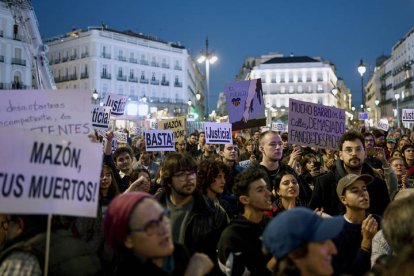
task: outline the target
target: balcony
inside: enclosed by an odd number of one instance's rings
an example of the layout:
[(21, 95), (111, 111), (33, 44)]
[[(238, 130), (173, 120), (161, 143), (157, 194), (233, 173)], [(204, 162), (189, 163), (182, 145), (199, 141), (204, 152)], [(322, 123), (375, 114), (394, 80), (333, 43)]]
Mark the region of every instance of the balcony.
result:
[(132, 63), (137, 64), (138, 62), (138, 60), (134, 58), (129, 58), (129, 62)]
[(118, 56), (118, 60), (121, 61), (126, 62), (127, 60), (127, 58), (123, 56)]
[(103, 52), (101, 55), (101, 57), (108, 59), (111, 59), (111, 54)]
[(140, 60), (140, 64), (145, 65), (149, 65), (148, 61), (144, 60)]
[(76, 74), (72, 74), (69, 76), (69, 80), (77, 80), (77, 74), (75, 73)]
[(4, 62), (4, 56), (2, 55), (0, 55), (0, 62)]
[(60, 80), (62, 82), (64, 82), (69, 80), (69, 76), (67, 74), (66, 76), (62, 76)]
[(394, 89), (395, 90), (396, 90), (402, 87), (410, 88), (411, 86), (411, 82), (413, 81), (413, 77), (410, 77), (406, 79), (393, 87)]
[(118, 75), (117, 78), (118, 81), (126, 81), (127, 79), (127, 77), (126, 76)]
[(88, 72), (82, 72), (80, 76), (80, 79), (85, 79), (89, 77)]
[(106, 79), (110, 80), (111, 78), (111, 74), (110, 73), (103, 72), (102, 71), (101, 76), (102, 79)]
[(23, 40), (23, 36), (18, 34), (14, 34), (13, 36), (13, 40), (22, 41)]
[(155, 67), (159, 67), (159, 64), (156, 62), (151, 62), (151, 66)]
[(175, 65), (174, 68), (176, 70), (180, 70), (181, 72), (182, 68), (180, 65)]
[(129, 82), (133, 82), (137, 83), (138, 82), (138, 78), (136, 77), (130, 76), (128, 79)]
[(4, 35), (4, 34), (3, 30), (0, 30), (0, 37), (3, 37)]
[(163, 63), (162, 62), (161, 67), (164, 68), (169, 69), (170, 68), (169, 64)]
[(174, 85), (174, 87), (182, 87), (182, 83), (180, 82), (175, 82)]
[(17, 65), (26, 66), (26, 60), (18, 58), (12, 58), (11, 60), (11, 64)]
[(140, 83), (147, 84), (149, 83), (149, 80), (144, 78), (141, 78), (140, 81)]
[(65, 56), (67, 57), (63, 57), (62, 60), (62, 62), (67, 62), (69, 59), (69, 57)]
[(71, 55), (70, 60), (74, 60), (77, 59), (77, 54), (73, 54), (75, 55)]
[(54, 78), (55, 83), (57, 83), (61, 82), (61, 77), (59, 76)]
[(87, 52), (85, 52), (81, 54), (81, 58), (83, 59), (84, 58), (89, 57), (89, 53)]
[(152, 79), (151, 80), (151, 84), (154, 85), (159, 85), (160, 82), (158, 81), (160, 80)]
[(161, 85), (164, 86), (169, 86), (169, 81), (163, 80), (162, 82), (161, 80)]
[(57, 64), (61, 63), (61, 59), (59, 58), (57, 58), (53, 60), (53, 64)]

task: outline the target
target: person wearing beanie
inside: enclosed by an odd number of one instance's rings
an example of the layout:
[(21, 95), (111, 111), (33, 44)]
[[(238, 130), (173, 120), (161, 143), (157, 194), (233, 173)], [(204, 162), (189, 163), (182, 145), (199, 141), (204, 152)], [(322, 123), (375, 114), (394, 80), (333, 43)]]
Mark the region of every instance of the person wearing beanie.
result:
[(272, 263), (277, 262), (274, 266), (269, 268), (273, 271), (273, 275), (333, 275), (334, 270), (331, 264), (332, 257), (337, 253), (336, 247), (331, 239), (338, 235), (342, 228), (344, 222), (341, 217), (334, 217), (324, 218), (318, 215), (309, 209), (302, 207), (297, 207), (283, 212), (273, 219), (267, 226), (263, 234), (263, 246), (264, 250), (272, 255), (274, 259)]
[(368, 192), (368, 186), (373, 184), (374, 179), (371, 175), (365, 174), (360, 175), (354, 174), (349, 174), (339, 180), (336, 191), (339, 199), (346, 209), (344, 216), (343, 214), (344, 225), (343, 229), (337, 237), (333, 239), (339, 253), (333, 259), (332, 264), (337, 275), (345, 274), (356, 275), (362, 275), (370, 269), (370, 258), (373, 238), (377, 231), (381, 218), (377, 215), (367, 213), (370, 205), (370, 196)]
[(173, 243), (168, 210), (163, 208), (150, 194), (143, 192), (131, 192), (120, 195), (113, 199), (108, 208), (104, 224), (105, 237), (107, 242), (120, 256), (119, 260), (113, 275), (206, 275), (212, 268), (213, 264), (209, 258), (204, 254), (196, 253), (191, 257), (185, 247), (181, 245)]

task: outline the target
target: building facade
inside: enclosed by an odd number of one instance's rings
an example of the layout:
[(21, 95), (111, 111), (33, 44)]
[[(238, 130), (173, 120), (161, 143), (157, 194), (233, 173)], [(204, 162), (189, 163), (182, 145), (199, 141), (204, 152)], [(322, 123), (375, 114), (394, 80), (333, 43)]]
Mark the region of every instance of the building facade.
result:
[(4, 1), (0, 1), (0, 89), (28, 89), (32, 88), (32, 62), (28, 42), (28, 40), (19, 24), (17, 24), (11, 10)]
[(108, 93), (128, 96), (131, 101), (139, 102), (146, 101), (149, 106), (150, 113), (158, 117), (168, 117), (189, 112), (189, 101), (196, 103), (197, 92), (203, 95), (203, 76), (185, 47), (177, 43), (165, 42), (158, 39), (129, 31), (123, 32), (111, 29), (104, 25), (100, 27), (90, 27), (84, 30), (75, 30), (63, 36), (49, 39), (46, 41), (50, 49), (48, 57), (56, 84), (59, 89), (81, 89), (98, 92), (101, 102)]
[[(390, 121), (394, 127), (398, 127), (398, 118), (400, 121), (400, 126), (410, 127), (409, 123), (403, 124), (401, 118), (402, 109), (408, 108), (414, 108), (413, 102), (414, 100), (413, 78), (414, 68), (414, 28), (413, 28), (392, 47), (391, 56), (386, 58), (380, 57), (377, 61), (376, 67), (373, 75), (368, 83), (379, 82), (379, 84), (374, 88), (367, 85), (365, 88), (373, 92), (367, 95), (366, 101), (370, 96), (375, 95), (375, 99), (379, 101), (379, 118), (386, 118)], [(371, 107), (371, 109), (376, 107), (374, 101), (367, 101), (367, 106)]]
[(351, 93), (342, 80), (336, 76), (334, 65), (318, 58), (313, 58), (306, 56), (286, 56), (276, 53), (272, 53), (256, 58), (247, 58), (244, 63), (237, 78), (240, 79), (252, 79), (261, 78), (265, 101), (267, 108), (267, 112), (272, 112), (271, 116), (273, 120), (277, 119), (286, 120), (290, 98), (313, 103), (345, 109), (348, 119), (352, 119), (352, 113), (350, 112), (351, 98)]

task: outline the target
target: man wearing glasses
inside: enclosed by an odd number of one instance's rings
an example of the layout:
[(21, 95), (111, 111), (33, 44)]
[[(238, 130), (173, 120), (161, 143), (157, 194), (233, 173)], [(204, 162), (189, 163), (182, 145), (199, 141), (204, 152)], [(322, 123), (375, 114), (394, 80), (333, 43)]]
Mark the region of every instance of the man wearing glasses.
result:
[(323, 208), (324, 212), (333, 216), (338, 215), (344, 211), (342, 206), (336, 193), (336, 188), (339, 180), (343, 177), (351, 173), (358, 175), (365, 174), (371, 175), (375, 179), (367, 187), (370, 198), (370, 208), (367, 210), (371, 213), (382, 215), (390, 200), (385, 182), (380, 178), (376, 176), (371, 166), (365, 163), (365, 156), (364, 137), (360, 132), (354, 131), (348, 131), (342, 135), (339, 141), (339, 154), (340, 160), (337, 160), (332, 170), (326, 174), (316, 178), (315, 185), (309, 206), (314, 209), (319, 208)]
[(170, 154), (165, 158), (161, 169), (162, 173), (162, 182), (165, 190), (158, 195), (158, 200), (171, 211), (171, 224), (173, 241), (177, 243), (183, 244), (189, 249), (191, 253), (198, 252), (206, 253), (212, 260), (216, 260), (216, 247), (222, 231), (227, 225), (227, 215), (223, 210), (215, 207), (213, 202), (205, 197), (196, 188), (196, 179), (197, 167), (196, 162), (189, 154), (173, 153)]

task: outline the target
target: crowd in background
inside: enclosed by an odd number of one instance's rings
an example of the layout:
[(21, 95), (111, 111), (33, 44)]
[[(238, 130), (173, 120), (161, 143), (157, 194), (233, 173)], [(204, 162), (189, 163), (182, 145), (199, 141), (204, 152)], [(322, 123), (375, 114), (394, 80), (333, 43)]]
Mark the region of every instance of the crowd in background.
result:
[[(414, 270), (411, 260), (414, 253), (414, 221), (411, 216), (414, 205), (414, 131), (403, 129), (385, 132), (377, 129), (362, 131), (350, 130), (343, 134), (338, 143), (340, 149), (322, 149), (289, 144), (288, 133), (250, 129), (235, 133), (232, 144), (207, 144), (204, 132), (196, 132), (175, 143), (176, 152), (154, 152), (146, 151), (143, 137), (130, 137), (128, 144), (112, 149), (113, 132), (109, 130), (103, 140), (103, 162), (100, 181), (98, 212), (96, 218), (53, 216), (49, 269), (51, 275), (332, 275), (395, 275)], [(2, 214), (0, 218), (0, 275), (40, 275), (44, 273), (46, 216)]]

